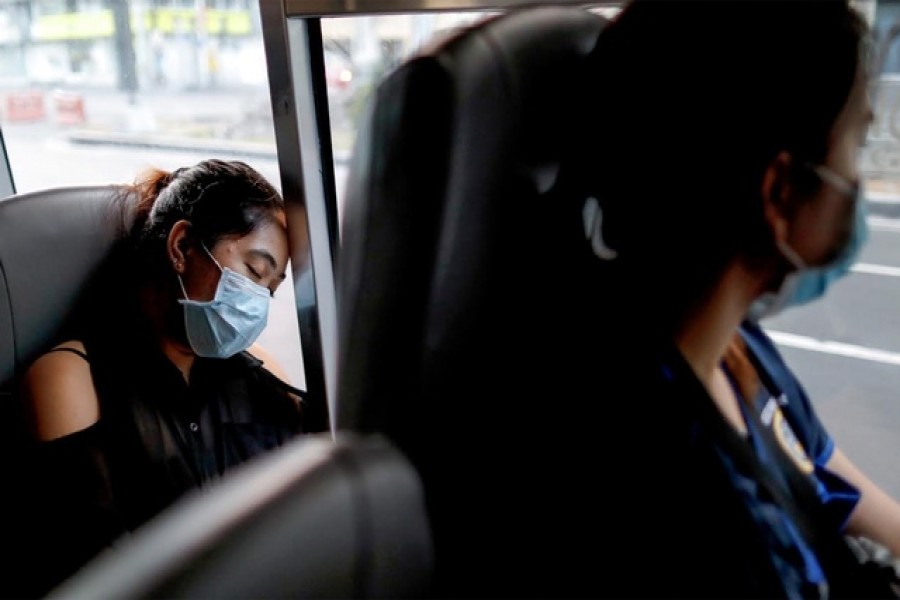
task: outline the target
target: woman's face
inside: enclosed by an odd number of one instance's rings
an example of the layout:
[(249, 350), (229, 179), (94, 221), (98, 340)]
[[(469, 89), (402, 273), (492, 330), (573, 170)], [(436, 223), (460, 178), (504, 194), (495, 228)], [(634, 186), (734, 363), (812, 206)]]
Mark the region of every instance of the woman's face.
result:
[(287, 233), (284, 213), (278, 212), (273, 220), (262, 221), (253, 231), (242, 237), (223, 237), (209, 250), (216, 262), (199, 246), (192, 247), (185, 255), (185, 269), (182, 278), (189, 298), (193, 300), (206, 301), (213, 299), (221, 273), (216, 263), (245, 276), (255, 283), (269, 289), (272, 295), (285, 278), (288, 255)]
[[(810, 266), (827, 264), (839, 255), (848, 242), (853, 224), (856, 199), (844, 189), (823, 180), (817, 192), (810, 198), (799, 205), (790, 225), (786, 242)], [(860, 177), (858, 169), (858, 156), (873, 116), (867, 90), (867, 81), (860, 75), (855, 83), (847, 102), (832, 128), (829, 140), (829, 151), (822, 165), (849, 184), (860, 185)]]

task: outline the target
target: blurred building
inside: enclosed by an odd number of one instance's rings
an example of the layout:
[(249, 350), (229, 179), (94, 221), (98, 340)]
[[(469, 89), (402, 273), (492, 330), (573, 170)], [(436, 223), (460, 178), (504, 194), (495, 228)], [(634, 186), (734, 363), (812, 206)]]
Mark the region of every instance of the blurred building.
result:
[[(255, 85), (266, 75), (260, 72), (261, 33), (256, 0), (0, 0), (0, 87), (9, 88), (36, 85), (55, 85), (113, 88), (131, 85), (145, 89)], [(133, 61), (133, 84), (120, 74)]]

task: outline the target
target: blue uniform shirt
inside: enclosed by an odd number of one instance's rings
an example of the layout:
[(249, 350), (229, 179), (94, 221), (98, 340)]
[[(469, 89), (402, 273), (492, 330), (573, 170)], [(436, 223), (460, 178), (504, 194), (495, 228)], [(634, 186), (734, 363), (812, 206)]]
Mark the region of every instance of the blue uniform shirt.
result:
[[(760, 438), (759, 426), (768, 427), (780, 447), (801, 471), (810, 477), (837, 533), (842, 532), (851, 513), (860, 498), (857, 489), (825, 467), (834, 450), (834, 443), (815, 413), (804, 390), (788, 368), (773, 343), (758, 325), (746, 321), (741, 328), (741, 334), (763, 385), (753, 399), (741, 406), (747, 426), (749, 439), (762, 463), (772, 466), (772, 474), (784, 481), (786, 476), (778, 467)], [(734, 483), (756, 521), (771, 532), (771, 542), (781, 549), (773, 555), (775, 566), (785, 580), (793, 583), (797, 588), (821, 586), (826, 580), (819, 561), (787, 514), (760, 493), (759, 485), (754, 479), (736, 467), (732, 461), (726, 460)], [(749, 410), (755, 411), (759, 419), (752, 419)]]
[[(795, 460), (802, 462), (804, 455), (810, 461), (818, 492), (840, 532), (844, 530), (846, 522), (859, 500), (859, 491), (840, 477), (827, 469), (826, 465), (834, 451), (834, 443), (815, 413), (803, 388), (788, 368), (774, 344), (758, 325), (746, 321), (741, 327), (741, 334), (756, 363), (765, 372), (760, 377), (767, 378), (778, 407), (783, 415), (783, 420), (774, 419), (776, 438)], [(766, 406), (759, 406), (763, 423), (767, 422)]]

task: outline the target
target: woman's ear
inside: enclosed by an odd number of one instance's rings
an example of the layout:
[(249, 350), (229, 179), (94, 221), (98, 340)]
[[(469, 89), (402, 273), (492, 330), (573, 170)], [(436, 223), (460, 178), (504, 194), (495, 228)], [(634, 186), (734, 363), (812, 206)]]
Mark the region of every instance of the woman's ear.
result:
[(788, 152), (782, 151), (770, 162), (763, 175), (761, 190), (761, 196), (763, 204), (764, 218), (770, 229), (775, 240), (783, 242), (787, 240), (789, 228), (789, 218), (792, 213), (790, 204), (794, 196), (794, 188), (791, 175), (792, 158)]
[(178, 221), (172, 226), (167, 239), (167, 256), (176, 273), (180, 275), (185, 272), (186, 254), (189, 248), (189, 240), (188, 236), (191, 225), (189, 221), (183, 219)]

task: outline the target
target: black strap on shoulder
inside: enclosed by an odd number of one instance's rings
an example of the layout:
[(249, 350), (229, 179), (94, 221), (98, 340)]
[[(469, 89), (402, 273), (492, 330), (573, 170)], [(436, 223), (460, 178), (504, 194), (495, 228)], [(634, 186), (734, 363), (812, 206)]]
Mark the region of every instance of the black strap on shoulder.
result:
[(86, 362), (90, 363), (90, 361), (87, 354), (84, 352), (75, 348), (67, 347), (55, 347), (47, 352), (69, 352), (77, 355), (84, 359)]

